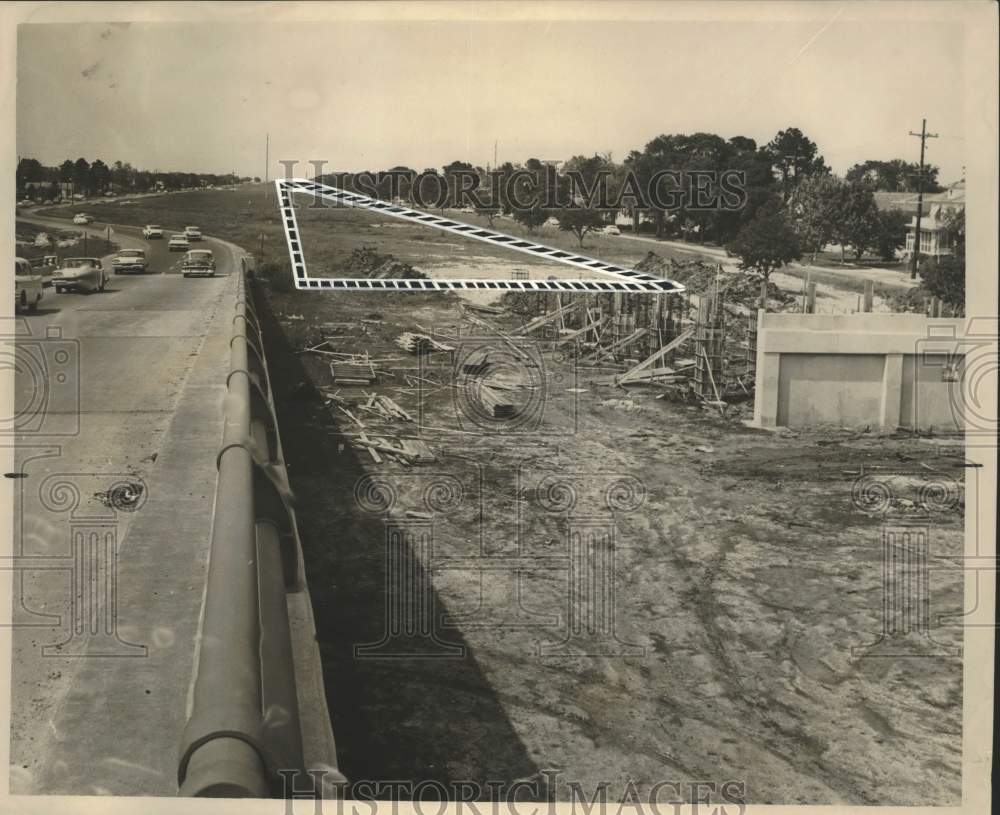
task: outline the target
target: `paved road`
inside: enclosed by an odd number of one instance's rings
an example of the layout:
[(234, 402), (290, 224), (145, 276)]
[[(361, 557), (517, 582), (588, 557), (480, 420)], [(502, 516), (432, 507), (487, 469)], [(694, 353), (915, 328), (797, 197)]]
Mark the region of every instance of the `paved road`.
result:
[[(208, 239), (203, 245), (216, 251), (219, 277), (183, 279), (163, 241), (142, 243), (138, 230), (119, 227), (114, 240), (125, 246), (146, 246), (151, 261), (149, 274), (112, 276), (104, 294), (57, 294), (49, 287), (37, 313), (9, 320), (3, 334), (18, 336), (15, 407), (36, 422), (16, 436), (14, 572), (11, 791), (173, 794), (178, 736), (184, 722), (203, 585), (229, 349), (236, 257), (231, 245)], [(118, 641), (85, 636), (91, 622), (77, 612), (107, 607), (89, 602), (79, 563), (99, 569), (96, 552), (103, 544), (116, 552), (117, 598)], [(98, 494), (121, 484), (119, 508), (107, 508)], [(41, 224), (67, 226), (62, 222), (31, 217)], [(163, 740), (149, 737), (160, 728)]]
[[(858, 279), (869, 279), (881, 284), (897, 288), (912, 288), (919, 284), (909, 279), (909, 272), (849, 264), (843, 267), (820, 266), (807, 263), (795, 262), (788, 265), (789, 269), (801, 272), (809, 272), (830, 277), (843, 279), (846, 290), (855, 293)], [(702, 257), (708, 261), (722, 263), (725, 267), (733, 269), (738, 268), (738, 259), (732, 257), (722, 248), (639, 236), (622, 233), (620, 239), (655, 244)], [(791, 291), (798, 291), (798, 285), (789, 287)], [(841, 288), (834, 284), (832, 288)]]

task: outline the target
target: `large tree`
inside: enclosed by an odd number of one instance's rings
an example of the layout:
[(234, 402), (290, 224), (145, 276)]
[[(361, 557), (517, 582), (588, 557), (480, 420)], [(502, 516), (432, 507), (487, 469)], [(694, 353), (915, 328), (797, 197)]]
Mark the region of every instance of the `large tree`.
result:
[(475, 168), (471, 163), (463, 161), (453, 161), (443, 167), (443, 175), (448, 191), (448, 207), (466, 206), (471, 204), (463, 190), (472, 190), (478, 178), (478, 174)]
[(97, 159), (90, 165), (90, 175), (89, 188), (93, 191), (99, 194), (104, 191), (111, 178), (111, 171), (102, 160)]
[(567, 207), (558, 211), (557, 218), (560, 230), (572, 232), (577, 238), (582, 249), (584, 239), (587, 234), (600, 231), (604, 225), (604, 217), (600, 211), (595, 208), (583, 207)]
[(85, 158), (81, 157), (73, 163), (73, 174), (72, 179), (75, 191), (84, 190), (89, 190), (90, 176), (90, 165)]
[[(844, 176), (848, 182), (867, 182), (874, 190), (892, 192), (918, 192), (919, 164), (914, 162), (907, 162), (901, 159), (886, 160), (870, 160), (853, 165)], [(925, 192), (940, 192), (942, 188), (937, 182), (939, 167), (932, 165), (924, 165), (924, 183), (923, 188)]]
[(778, 200), (772, 199), (759, 208), (754, 217), (742, 227), (736, 237), (727, 248), (730, 253), (739, 257), (741, 269), (757, 273), (767, 282), (772, 272), (801, 257), (801, 250), (798, 236), (787, 216), (785, 209)]
[(909, 222), (909, 217), (901, 210), (891, 209), (879, 212), (878, 236), (876, 242), (876, 248), (881, 259), (888, 262), (896, 259), (896, 251), (905, 245), (906, 237), (906, 228)]
[(843, 182), (831, 175), (814, 175), (802, 179), (791, 194), (788, 204), (789, 215), (796, 229), (802, 250), (812, 254), (814, 262), (818, 253), (834, 238), (837, 222), (841, 215), (840, 210)]
[(530, 233), (534, 233), (536, 228), (544, 223), (548, 219), (549, 215), (547, 210), (538, 205), (534, 205), (521, 208), (515, 207), (513, 211), (513, 218), (518, 222), (527, 227)]
[(773, 170), (781, 185), (783, 200), (787, 200), (792, 190), (803, 176), (829, 173), (830, 169), (826, 164), (823, 156), (819, 154), (817, 145), (797, 128), (793, 127), (778, 132), (774, 138), (764, 149), (770, 158)]
[(846, 182), (841, 185), (837, 201), (837, 211), (833, 226), (832, 238), (841, 246), (841, 261), (843, 263), (847, 245), (851, 246), (856, 259), (860, 260), (864, 253), (877, 245), (880, 229), (880, 215), (871, 189), (867, 184)]
[(18, 190), (24, 189), (25, 185), (30, 182), (38, 182), (44, 180), (45, 169), (38, 160), (31, 158), (20, 159), (16, 169), (16, 185)]

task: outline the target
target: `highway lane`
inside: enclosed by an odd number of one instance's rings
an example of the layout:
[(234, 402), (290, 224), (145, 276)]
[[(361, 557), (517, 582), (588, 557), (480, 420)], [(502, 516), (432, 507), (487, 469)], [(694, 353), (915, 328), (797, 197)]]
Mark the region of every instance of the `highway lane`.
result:
[[(180, 637), (175, 626), (197, 616), (203, 587), (197, 582), (211, 511), (225, 377), (228, 370), (228, 338), (237, 256), (229, 245), (207, 239), (203, 245), (216, 251), (219, 277), (184, 279), (175, 267), (180, 256), (166, 251), (166, 241), (143, 242), (137, 230), (116, 226), (114, 240), (124, 246), (147, 248), (150, 273), (111, 276), (105, 293), (57, 294), (49, 287), (37, 313), (18, 315), (5, 326), (5, 364), (11, 365), (10, 339), (15, 336), (15, 409), (22, 432), (15, 435), (15, 491), (13, 651), (11, 746), (12, 792), (52, 791), (72, 782), (56, 758), (63, 749), (88, 749), (85, 732), (66, 732), (88, 726), (81, 712), (72, 712), (82, 698), (91, 709), (96, 699), (79, 677), (118, 655), (79, 660), (89, 621), (73, 614), (88, 607), (81, 569), (74, 569), (74, 534), (92, 535), (93, 542), (110, 541), (120, 559), (125, 549), (152, 543), (129, 538), (129, 530), (144, 514), (159, 513), (179, 534), (162, 538), (180, 561), (197, 564), (189, 574), (173, 560), (155, 566), (175, 573), (166, 590), (189, 594), (178, 599), (177, 620), (163, 619), (145, 662), (155, 653), (168, 666), (156, 669), (184, 695), (188, 686), (193, 636)], [(119, 584), (118, 624), (123, 640), (147, 642), (136, 633), (127, 599), (130, 589)], [(126, 501), (118, 508), (106, 507), (100, 494), (121, 483), (143, 487), (137, 498), (134, 486), (125, 489)], [(128, 761), (128, 756), (97, 755), (79, 763), (83, 776), (100, 760)], [(139, 691), (154, 705), (161, 689), (148, 680)], [(27, 216), (31, 220), (65, 228), (64, 222)], [(82, 794), (90, 791), (78, 775), (73, 790)], [(147, 598), (158, 593), (155, 582), (143, 590)], [(88, 227), (91, 235), (104, 233), (106, 225)], [(174, 779), (159, 778), (160, 787), (169, 789)], [(135, 649), (121, 648), (124, 656), (135, 656)], [(170, 477), (161, 477), (166, 457)], [(183, 705), (171, 715), (184, 719)], [(171, 655), (172, 645), (187, 650)], [(179, 673), (169, 676), (171, 662)]]

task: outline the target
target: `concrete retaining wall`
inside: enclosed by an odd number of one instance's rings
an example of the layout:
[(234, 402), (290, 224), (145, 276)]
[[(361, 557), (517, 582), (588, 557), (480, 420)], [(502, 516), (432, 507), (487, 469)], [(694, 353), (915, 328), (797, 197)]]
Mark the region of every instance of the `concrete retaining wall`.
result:
[(964, 427), (961, 406), (961, 378), (966, 346), (963, 342), (965, 320), (960, 318), (933, 318), (912, 314), (851, 314), (839, 315), (771, 314), (758, 313), (757, 360), (754, 424), (761, 427), (818, 425), (900, 427), (957, 431)]

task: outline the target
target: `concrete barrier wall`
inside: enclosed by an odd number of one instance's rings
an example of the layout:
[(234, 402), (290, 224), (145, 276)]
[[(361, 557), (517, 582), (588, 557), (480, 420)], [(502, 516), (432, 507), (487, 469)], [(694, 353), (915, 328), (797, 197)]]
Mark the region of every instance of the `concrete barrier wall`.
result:
[(933, 318), (912, 314), (850, 314), (840, 315), (772, 314), (758, 313), (757, 360), (754, 424), (763, 427), (783, 426), (794, 427), (830, 425), (854, 427), (870, 425), (888, 429), (900, 427), (957, 431), (964, 428), (961, 405), (961, 376), (965, 351), (963, 318)]

